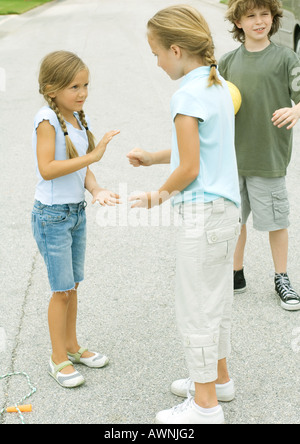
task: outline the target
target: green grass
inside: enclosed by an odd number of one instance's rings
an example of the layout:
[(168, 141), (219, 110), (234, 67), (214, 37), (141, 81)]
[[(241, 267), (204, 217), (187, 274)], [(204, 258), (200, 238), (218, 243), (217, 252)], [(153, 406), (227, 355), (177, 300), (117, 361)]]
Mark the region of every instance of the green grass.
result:
[(16, 14), (20, 14), (25, 12), (33, 8), (49, 2), (53, 0), (0, 0), (0, 15)]

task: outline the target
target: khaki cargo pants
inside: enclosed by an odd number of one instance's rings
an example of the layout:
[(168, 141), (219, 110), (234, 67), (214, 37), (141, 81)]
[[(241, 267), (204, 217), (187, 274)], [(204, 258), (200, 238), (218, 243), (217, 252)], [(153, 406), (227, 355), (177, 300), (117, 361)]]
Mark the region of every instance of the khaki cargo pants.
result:
[(176, 205), (175, 210), (179, 212), (182, 222), (178, 232), (177, 243), (176, 304), (176, 314), (179, 331), (182, 337), (190, 377), (194, 382), (207, 383), (215, 381), (218, 376), (217, 369), (219, 360), (229, 357), (231, 349), (231, 320), (233, 297), (233, 257), (238, 237), (240, 233), (239, 209), (231, 202), (222, 198), (208, 204), (185, 203)]

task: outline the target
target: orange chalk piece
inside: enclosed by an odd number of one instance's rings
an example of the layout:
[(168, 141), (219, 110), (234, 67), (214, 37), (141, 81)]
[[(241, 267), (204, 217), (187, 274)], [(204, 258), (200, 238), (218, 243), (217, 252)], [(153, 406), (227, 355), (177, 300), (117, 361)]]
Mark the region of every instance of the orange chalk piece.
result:
[[(32, 405), (22, 405), (17, 407), (21, 412), (32, 412)], [(16, 413), (19, 411), (16, 408), (16, 407), (9, 407), (6, 409), (7, 413)]]

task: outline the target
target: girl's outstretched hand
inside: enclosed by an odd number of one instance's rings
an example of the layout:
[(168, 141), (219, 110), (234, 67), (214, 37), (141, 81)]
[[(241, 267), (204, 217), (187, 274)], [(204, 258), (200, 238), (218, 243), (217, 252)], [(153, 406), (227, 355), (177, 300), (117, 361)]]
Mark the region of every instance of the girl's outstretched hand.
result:
[(127, 154), (127, 158), (129, 159), (130, 164), (134, 166), (134, 167), (145, 166), (151, 166), (153, 163), (151, 153), (145, 151), (139, 148), (135, 148)]
[(100, 161), (104, 154), (107, 146), (110, 141), (117, 135), (121, 132), (118, 130), (114, 130), (105, 134), (104, 136), (99, 143), (92, 152), (91, 154), (92, 154), (94, 158), (94, 162), (96, 162)]
[(159, 205), (160, 197), (159, 192), (157, 191), (153, 191), (151, 192), (141, 192), (133, 194), (129, 197), (128, 201), (132, 203), (131, 208), (143, 208), (150, 209), (154, 207), (155, 206)]
[(93, 197), (92, 203), (93, 205), (96, 201), (97, 202), (102, 206), (114, 206), (117, 204), (121, 204), (120, 197), (119, 195), (115, 193), (105, 189), (103, 189), (94, 194)]

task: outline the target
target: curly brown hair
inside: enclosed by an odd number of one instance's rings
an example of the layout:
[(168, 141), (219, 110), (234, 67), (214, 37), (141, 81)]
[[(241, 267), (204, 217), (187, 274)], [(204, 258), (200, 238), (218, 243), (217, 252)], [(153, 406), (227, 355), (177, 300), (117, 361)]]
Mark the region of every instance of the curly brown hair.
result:
[(270, 9), (273, 18), (273, 22), (269, 37), (277, 33), (280, 27), (281, 23), (281, 19), (283, 16), (283, 11), (281, 2), (278, 0), (229, 0), (228, 9), (226, 15), (226, 19), (234, 25), (232, 31), (234, 39), (242, 43), (246, 42), (245, 41), (245, 35), (244, 31), (236, 26), (236, 22), (240, 20), (247, 12), (256, 8), (266, 8)]

